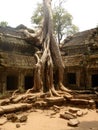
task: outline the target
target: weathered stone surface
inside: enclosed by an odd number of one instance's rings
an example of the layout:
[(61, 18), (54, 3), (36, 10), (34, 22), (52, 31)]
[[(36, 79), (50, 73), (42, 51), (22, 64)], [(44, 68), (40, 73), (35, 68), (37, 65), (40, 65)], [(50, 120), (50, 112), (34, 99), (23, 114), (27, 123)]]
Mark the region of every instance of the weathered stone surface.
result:
[(0, 118), (0, 125), (4, 125), (7, 121), (6, 118), (2, 118), (1, 120)]
[(20, 124), (16, 124), (16, 128), (19, 128), (20, 126)]
[(92, 99), (90, 100), (89, 101), (89, 106), (91, 109), (95, 109), (96, 107), (95, 101)]
[(88, 105), (89, 103), (89, 101), (85, 99), (72, 99), (71, 98), (70, 103), (77, 105)]
[(4, 113), (8, 113), (13, 112), (17, 109), (13, 106), (15, 105), (6, 105), (8, 106), (4, 106), (0, 107), (4, 110)]
[(73, 98), (74, 97), (70, 94), (68, 93), (67, 92), (64, 96), (65, 99), (69, 99), (69, 100)]
[(10, 113), (18, 111), (25, 110), (32, 108), (32, 104), (24, 103), (20, 103), (16, 104), (12, 104), (5, 106), (1, 106), (0, 109), (0, 113), (1, 115), (5, 113)]
[(7, 115), (7, 120), (9, 120), (13, 122), (16, 122), (18, 119), (17, 115), (13, 113)]
[(87, 40), (85, 40), (85, 44), (89, 44), (89, 41)]
[(36, 101), (33, 105), (33, 106), (38, 107), (43, 107), (47, 106), (47, 102), (43, 101)]
[(75, 116), (69, 113), (63, 113), (65, 114), (60, 114), (60, 118), (66, 119), (67, 120), (76, 118), (75, 117)]
[(95, 103), (95, 101), (91, 99), (90, 101), (89, 99), (89, 103), (92, 105), (96, 104)]
[(4, 100), (0, 100), (0, 104), (1, 106), (6, 105), (8, 105), (10, 101), (10, 99), (2, 99)]
[(53, 110), (60, 110), (60, 107), (56, 105), (53, 105)]
[(79, 110), (78, 112), (77, 110), (77, 116), (81, 117), (82, 115), (83, 117), (83, 111)]
[(68, 125), (74, 127), (78, 126), (79, 122), (80, 124), (79, 120), (75, 119), (71, 119), (68, 121)]
[(97, 108), (96, 113), (98, 113), (98, 109)]
[(48, 97), (44, 100), (46, 101), (48, 106), (59, 105), (63, 105), (66, 101), (67, 100), (63, 97)]
[(4, 111), (1, 107), (0, 110), (0, 115), (4, 114)]
[(83, 112), (83, 115), (87, 115), (88, 113), (87, 109), (86, 111), (85, 109)]
[(94, 39), (91, 39), (90, 42), (93, 43), (94, 43)]
[(69, 112), (74, 113), (78, 113), (76, 112), (80, 110), (77, 108), (69, 108)]
[(45, 99), (48, 103), (52, 103), (65, 101), (66, 100), (62, 97), (50, 97)]
[(28, 118), (27, 115), (24, 115), (20, 117), (19, 121), (22, 122), (26, 122)]

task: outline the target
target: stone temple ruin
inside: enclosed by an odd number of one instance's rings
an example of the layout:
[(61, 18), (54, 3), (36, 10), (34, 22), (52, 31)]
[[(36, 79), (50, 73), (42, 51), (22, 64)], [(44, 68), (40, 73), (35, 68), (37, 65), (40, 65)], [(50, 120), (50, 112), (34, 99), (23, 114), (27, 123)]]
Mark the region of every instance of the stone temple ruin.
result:
[[(30, 41), (30, 39), (25, 39), (25, 35), (21, 30), (26, 28), (27, 29), (25, 26), (18, 26), (17, 28), (5, 27), (0, 27), (0, 92), (2, 93), (6, 91), (12, 91), (21, 88), (25, 90), (32, 88), (33, 84), (33, 72), (35, 65), (36, 61), (34, 57), (34, 53), (40, 49), (41, 49), (36, 38)], [(71, 37), (67, 37), (60, 48), (61, 50), (62, 56), (65, 66), (64, 81), (64, 85), (72, 89), (91, 89), (98, 86), (98, 28), (93, 29), (82, 32), (80, 32)], [(30, 32), (34, 33), (34, 31), (29, 29)], [(56, 77), (54, 73), (54, 78), (56, 81)]]
[[(30, 41), (27, 42), (25, 39), (25, 35), (17, 29), (14, 29), (10, 27), (0, 27), (0, 92), (9, 91), (11, 91), (19, 88), (20, 87), (24, 89), (28, 89), (32, 87), (33, 85), (33, 69), (36, 62), (33, 56), (36, 50), (36, 46), (30, 44)], [(35, 38), (34, 41), (32, 42), (35, 42)]]
[(94, 28), (94, 29), (89, 30), (81, 32), (80, 32), (76, 34), (72, 37), (68, 37), (68, 38), (64, 40), (64, 43), (61, 49), (61, 52), (62, 50), (65, 66), (65, 76), (64, 83), (65, 81), (65, 86), (67, 86), (74, 89), (91, 89), (98, 86), (98, 28)]

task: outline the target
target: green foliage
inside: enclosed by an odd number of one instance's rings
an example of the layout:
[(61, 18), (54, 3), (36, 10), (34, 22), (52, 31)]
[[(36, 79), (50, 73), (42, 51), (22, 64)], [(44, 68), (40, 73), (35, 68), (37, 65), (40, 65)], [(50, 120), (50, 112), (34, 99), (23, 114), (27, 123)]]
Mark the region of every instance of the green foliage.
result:
[[(78, 27), (72, 23), (73, 18), (71, 14), (66, 11), (62, 5), (63, 2), (61, 1), (59, 1), (59, 5), (53, 8), (53, 16), (54, 28), (54, 32), (57, 38), (59, 44), (61, 42), (62, 38), (66, 37), (70, 35), (74, 34), (79, 31)], [(39, 26), (41, 23), (43, 17), (43, 13), (42, 4), (37, 4), (37, 7), (33, 14), (33, 16), (31, 17), (31, 21), (34, 25), (34, 23)]]
[(9, 24), (5, 21), (1, 21), (0, 24), (0, 26), (5, 27)]
[(43, 11), (42, 4), (38, 3), (37, 6), (36, 10), (34, 12), (32, 18), (31, 16), (31, 21), (33, 24), (40, 25), (41, 20), (42, 22), (43, 15)]

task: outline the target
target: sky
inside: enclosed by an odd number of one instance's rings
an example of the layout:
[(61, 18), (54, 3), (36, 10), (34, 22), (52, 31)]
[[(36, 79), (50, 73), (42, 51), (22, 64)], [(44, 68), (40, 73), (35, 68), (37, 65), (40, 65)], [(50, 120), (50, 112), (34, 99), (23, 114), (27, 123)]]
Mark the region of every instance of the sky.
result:
[[(0, 0), (0, 21), (7, 21), (9, 26), (15, 27), (19, 25), (19, 24), (23, 24), (27, 26), (32, 28), (31, 19), (32, 14), (36, 7), (37, 2), (42, 2), (42, 0)], [(73, 24), (74, 24), (79, 27), (80, 31), (82, 31), (96, 27), (98, 24), (98, 0), (66, 0), (65, 4), (63, 5), (66, 10), (73, 16)], [(55, 4), (60, 0), (52, 0), (54, 3)]]

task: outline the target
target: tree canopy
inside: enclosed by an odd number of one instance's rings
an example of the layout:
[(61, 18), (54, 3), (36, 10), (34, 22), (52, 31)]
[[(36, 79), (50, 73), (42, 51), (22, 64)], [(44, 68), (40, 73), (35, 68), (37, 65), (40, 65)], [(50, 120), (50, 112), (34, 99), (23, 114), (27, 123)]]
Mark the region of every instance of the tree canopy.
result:
[(0, 24), (0, 26), (6, 27), (8, 24), (9, 23), (5, 21), (1, 21)]
[[(54, 32), (58, 41), (59, 44), (64, 36), (65, 37), (66, 37), (70, 35), (74, 34), (79, 31), (79, 28), (75, 25), (72, 23), (73, 18), (71, 14), (66, 11), (60, 2), (59, 1), (59, 5), (53, 8), (53, 20), (54, 28)], [(37, 7), (34, 12), (32, 17), (31, 18), (32, 25), (33, 24), (40, 26), (42, 21), (43, 15), (43, 11), (42, 4), (38, 3), (37, 6)]]

